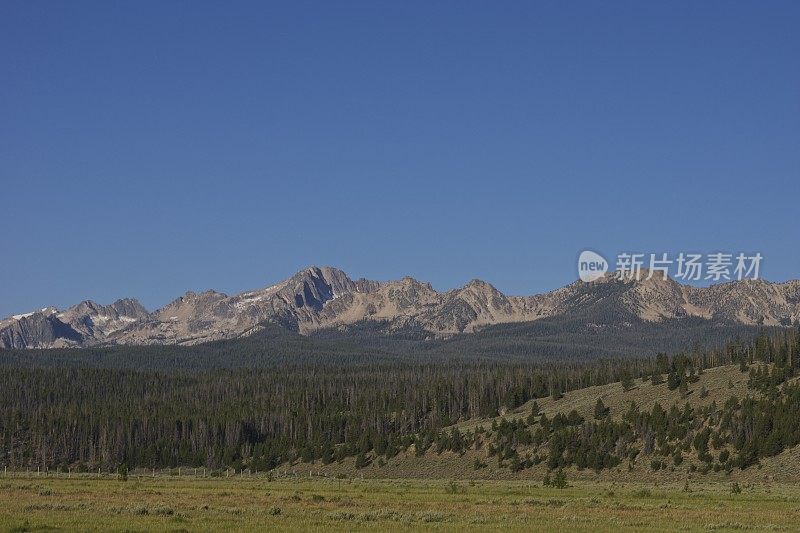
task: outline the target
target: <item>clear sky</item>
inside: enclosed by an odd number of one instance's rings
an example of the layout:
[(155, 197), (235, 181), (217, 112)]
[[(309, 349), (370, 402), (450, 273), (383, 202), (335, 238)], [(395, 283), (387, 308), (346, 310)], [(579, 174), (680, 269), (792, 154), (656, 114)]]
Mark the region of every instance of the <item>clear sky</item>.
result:
[(49, 305), (64, 307), (87, 298), (104, 303), (132, 295), (152, 310), (188, 290), (212, 288), (230, 293), (269, 285), (310, 264), (334, 264), (354, 276), (388, 280), (410, 274), (446, 290), (479, 276), (511, 295), (542, 292), (575, 280), (577, 253), (588, 247), (609, 256), (622, 251), (760, 251), (764, 256), (762, 276), (777, 281), (800, 277), (800, 1), (710, 2), (405, 2), (57, 2), (5, 1), (0, 7), (0, 317)]

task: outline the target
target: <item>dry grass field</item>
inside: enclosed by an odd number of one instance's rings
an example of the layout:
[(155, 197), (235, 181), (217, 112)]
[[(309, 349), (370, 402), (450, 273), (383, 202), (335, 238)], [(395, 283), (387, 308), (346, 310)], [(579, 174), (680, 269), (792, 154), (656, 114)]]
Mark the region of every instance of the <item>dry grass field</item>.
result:
[(490, 481), (286, 479), (132, 478), (125, 482), (114, 479), (7, 478), (0, 481), (0, 531), (90, 530), (105, 531), (317, 530), (334, 531), (371, 530), (480, 530), (495, 529), (527, 531), (795, 531), (800, 520), (800, 486), (769, 483), (741, 485), (741, 493), (733, 494), (729, 483), (651, 484), (578, 481), (560, 490), (525, 481)]

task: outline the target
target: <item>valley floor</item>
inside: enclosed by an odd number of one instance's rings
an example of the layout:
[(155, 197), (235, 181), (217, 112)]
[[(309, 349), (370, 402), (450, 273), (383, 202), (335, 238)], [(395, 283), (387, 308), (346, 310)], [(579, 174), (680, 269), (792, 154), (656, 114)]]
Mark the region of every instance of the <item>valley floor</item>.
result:
[(734, 493), (730, 482), (653, 483), (572, 481), (567, 489), (544, 488), (540, 482), (518, 480), (486, 481), (339, 479), (269, 479), (262, 475), (254, 478), (130, 477), (126, 482), (110, 477), (103, 479), (74, 476), (70, 479), (10, 476), (0, 479), (0, 531), (69, 530), (153, 530), (157, 531), (266, 530), (314, 530), (337, 531), (368, 530), (483, 530), (492, 529), (536, 531), (671, 531), (796, 530), (800, 521), (800, 485), (763, 482), (739, 484), (741, 492)]

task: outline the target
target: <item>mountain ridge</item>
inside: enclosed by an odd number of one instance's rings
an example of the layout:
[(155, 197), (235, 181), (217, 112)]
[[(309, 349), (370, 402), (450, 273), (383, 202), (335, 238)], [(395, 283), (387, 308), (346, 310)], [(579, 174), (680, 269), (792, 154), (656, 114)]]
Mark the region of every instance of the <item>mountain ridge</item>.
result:
[(800, 279), (775, 284), (764, 280), (733, 281), (704, 287), (685, 286), (670, 278), (633, 279), (610, 274), (592, 282), (577, 281), (549, 292), (528, 296), (507, 296), (485, 280), (474, 279), (459, 288), (438, 292), (428, 283), (409, 277), (389, 281), (353, 280), (342, 270), (327, 266), (310, 266), (278, 284), (229, 296), (218, 291), (187, 292), (163, 307), (150, 312), (134, 299), (126, 297), (106, 306), (87, 300), (62, 311), (50, 307), (0, 320), (0, 348), (50, 348), (107, 345), (194, 344), (249, 335), (260, 330), (267, 321), (306, 335), (322, 330), (353, 325), (364, 321), (385, 323), (387, 332), (413, 326), (433, 338), (444, 338), (498, 324), (529, 322), (557, 316), (580, 315), (588, 310), (602, 322), (625, 324), (631, 320), (654, 322), (693, 317), (715, 322), (771, 326), (790, 326), (800, 323)]

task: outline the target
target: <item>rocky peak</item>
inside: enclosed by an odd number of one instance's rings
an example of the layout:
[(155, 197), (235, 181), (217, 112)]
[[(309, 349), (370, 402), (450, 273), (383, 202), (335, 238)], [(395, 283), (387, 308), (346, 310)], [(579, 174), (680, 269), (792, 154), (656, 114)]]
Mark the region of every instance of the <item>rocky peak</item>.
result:
[(21, 315), (17, 318), (7, 321), (0, 328), (0, 348), (43, 348), (72, 346), (81, 344), (84, 340), (83, 336), (68, 325), (59, 320), (55, 313), (46, 312), (48, 308), (43, 310)]
[(129, 298), (123, 298), (112, 303), (109, 307), (115, 311), (119, 316), (123, 316), (133, 318), (137, 320), (149, 318), (150, 314), (140, 303), (137, 299)]
[(156, 317), (160, 320), (174, 320), (177, 318), (185, 318), (188, 316), (196, 316), (204, 313), (213, 311), (217, 305), (227, 299), (227, 295), (212, 290), (208, 290), (200, 293), (196, 293), (192, 291), (188, 291), (182, 296), (174, 300), (156, 312)]
[(776, 284), (761, 280), (725, 283), (702, 288), (679, 284), (675, 280), (643, 271), (639, 280), (610, 273), (590, 283), (578, 281), (550, 292), (533, 296), (508, 297), (488, 282), (476, 278), (460, 288), (440, 293), (429, 284), (408, 276), (394, 281), (353, 280), (337, 268), (312, 266), (299, 271), (288, 279), (266, 288), (230, 296), (211, 290), (199, 293), (190, 291), (152, 314), (134, 299), (124, 298), (106, 306), (87, 300), (62, 312), (44, 310), (11, 317), (0, 321), (0, 347), (48, 347), (73, 345), (86, 346), (101, 343), (138, 344), (163, 343), (195, 343), (250, 334), (266, 321), (279, 323), (305, 334), (323, 328), (346, 326), (366, 320), (388, 322), (387, 332), (411, 324), (438, 336), (449, 336), (494, 324), (531, 321), (565, 315), (597, 323), (622, 324), (637, 320), (651, 321), (678, 320), (688, 316), (746, 324), (788, 325), (800, 322), (800, 280)]
[(356, 284), (341, 270), (331, 267), (309, 267), (297, 273), (285, 283), (282, 292), (285, 296), (289, 296), (297, 308), (305, 308), (320, 311), (326, 302), (348, 292), (355, 292), (357, 288)]

